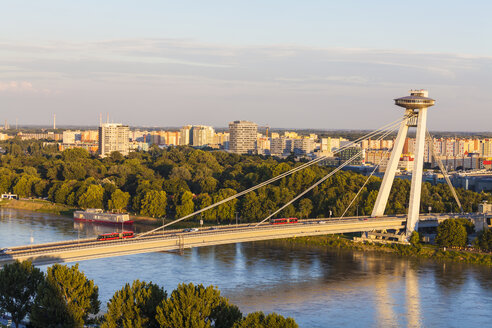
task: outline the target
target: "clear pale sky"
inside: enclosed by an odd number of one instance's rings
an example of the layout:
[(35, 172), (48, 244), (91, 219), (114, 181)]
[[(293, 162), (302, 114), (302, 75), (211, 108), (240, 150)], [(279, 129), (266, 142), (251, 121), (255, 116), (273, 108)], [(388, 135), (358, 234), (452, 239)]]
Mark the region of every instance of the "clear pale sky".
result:
[(429, 127), (435, 130), (492, 131), (492, 1), (351, 1), (229, 0), (185, 1), (54, 1), (2, 1), (0, 15), (0, 120), (8, 119), (12, 125), (17, 117), (20, 124), (51, 124), (55, 112), (58, 124), (97, 125), (101, 114), (109, 113), (112, 120), (132, 125), (175, 126), (194, 124), (225, 126), (232, 120), (245, 119), (273, 127), (341, 129), (375, 128), (394, 120), (404, 112), (393, 104), (392, 98), (406, 96), (410, 88), (426, 88), (437, 103), (429, 112)]

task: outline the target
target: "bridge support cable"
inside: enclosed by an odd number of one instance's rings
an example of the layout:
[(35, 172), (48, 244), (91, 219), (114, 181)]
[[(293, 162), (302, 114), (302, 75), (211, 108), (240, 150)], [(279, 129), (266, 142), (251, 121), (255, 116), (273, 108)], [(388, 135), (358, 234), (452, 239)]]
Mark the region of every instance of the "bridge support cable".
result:
[(340, 219), (344, 217), (347, 212), (353, 204), (369, 181), (381, 164), (384, 158), (389, 151), (389, 149), (385, 151), (379, 162), (375, 167), (364, 183), (355, 196), (347, 207), (343, 213), (340, 217)]
[(461, 203), (456, 192), (456, 191), (449, 178), (449, 175), (441, 160), (437, 155), (435, 152), (434, 146), (434, 142), (433, 138), (429, 132), (430, 131), (426, 130), (427, 136), (429, 140), (429, 145), (432, 157), (435, 159), (445, 179), (445, 180), (449, 187), (456, 202), (459, 207), (461, 213), (464, 213), (464, 211)]
[[(165, 228), (179, 222), (187, 219), (201, 213), (230, 201), (255, 190), (281, 179), (321, 161), (327, 158), (325, 155), (302, 164), (288, 171), (278, 175), (253, 187), (237, 193), (225, 199), (199, 210), (161, 226), (147, 232), (139, 234), (134, 238), (139, 238)], [(357, 139), (338, 149), (333, 152), (335, 154), (354, 146), (361, 141), (380, 134), (395, 126), (399, 126), (403, 120), (400, 118), (377, 129)]]
[[(256, 227), (268, 220), (296, 201), (310, 191), (325, 181), (343, 168), (349, 164), (354, 160), (360, 155), (362, 154), (362, 150), (356, 154), (339, 166), (319, 180), (314, 184), (308, 188), (291, 200), (285, 204), (273, 213), (271, 214), (263, 220), (257, 223), (255, 226)], [(383, 135), (378, 138), (379, 141), (394, 131), (394, 130), (389, 130)]]

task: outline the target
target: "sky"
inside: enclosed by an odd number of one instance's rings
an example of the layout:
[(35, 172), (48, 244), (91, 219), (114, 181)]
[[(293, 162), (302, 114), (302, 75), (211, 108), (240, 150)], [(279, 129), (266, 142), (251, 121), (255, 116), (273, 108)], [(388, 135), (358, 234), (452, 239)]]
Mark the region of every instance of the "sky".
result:
[(316, 1), (265, 0), (149, 1), (101, 0), (69, 1), (6, 1), (0, 1), (0, 121), (7, 119), (10, 123), (50, 125), (55, 113), (58, 125), (98, 125), (100, 113), (112, 121), (137, 126), (179, 126), (187, 124), (201, 124), (224, 127), (232, 120), (251, 120), (262, 126), (282, 128), (345, 129), (373, 129), (393, 121), (403, 114), (403, 110), (393, 104), (393, 99), (407, 95), (409, 90), (425, 88), (437, 104), (429, 110), (428, 124), (431, 130), (460, 131), (492, 131), (492, 21), (492, 1), (417, 0), (413, 1)]

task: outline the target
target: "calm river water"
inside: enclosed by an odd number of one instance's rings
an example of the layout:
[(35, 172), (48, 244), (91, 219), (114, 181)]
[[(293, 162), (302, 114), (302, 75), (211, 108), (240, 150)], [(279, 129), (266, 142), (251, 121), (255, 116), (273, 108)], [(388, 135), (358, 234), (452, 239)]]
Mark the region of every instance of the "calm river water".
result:
[[(189, 282), (215, 285), (245, 313), (254, 311), (275, 312), (292, 317), (303, 327), (489, 327), (492, 320), (492, 268), (454, 263), (435, 263), (428, 261), (403, 259), (391, 256), (351, 251), (322, 250), (313, 248), (284, 246), (281, 242), (256, 242), (185, 250), (183, 254), (165, 253), (153, 253), (94, 260), (80, 262), (80, 269), (99, 286), (103, 308), (112, 295), (126, 283), (137, 279), (155, 282), (171, 292), (180, 282)], [(53, 215), (0, 209), (0, 247), (81, 238), (111, 231), (115, 228), (74, 223), (72, 219)], [(137, 231), (147, 228), (136, 226)]]

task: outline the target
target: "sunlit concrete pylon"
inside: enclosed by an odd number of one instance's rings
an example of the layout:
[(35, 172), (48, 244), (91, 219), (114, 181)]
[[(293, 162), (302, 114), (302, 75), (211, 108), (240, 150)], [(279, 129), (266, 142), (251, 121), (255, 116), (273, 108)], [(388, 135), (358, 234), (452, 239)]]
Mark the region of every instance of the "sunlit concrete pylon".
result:
[(389, 195), (394, 179), (409, 127), (417, 127), (414, 165), (412, 175), (409, 205), (407, 220), (406, 234), (410, 235), (414, 230), (418, 229), (418, 224), (421, 194), (424, 153), (426, 134), (427, 108), (435, 104), (435, 100), (428, 98), (428, 90), (410, 90), (410, 96), (395, 99), (395, 105), (402, 107), (406, 109), (403, 121), (400, 126), (399, 130), (383, 179), (372, 213), (372, 217), (383, 216), (387, 204)]

